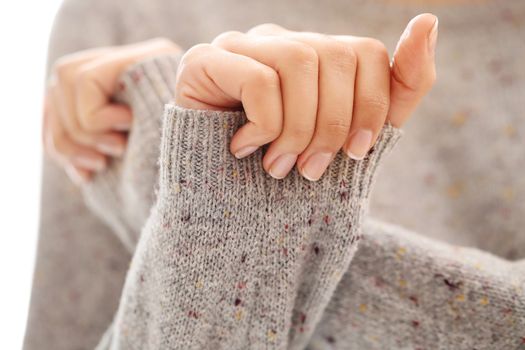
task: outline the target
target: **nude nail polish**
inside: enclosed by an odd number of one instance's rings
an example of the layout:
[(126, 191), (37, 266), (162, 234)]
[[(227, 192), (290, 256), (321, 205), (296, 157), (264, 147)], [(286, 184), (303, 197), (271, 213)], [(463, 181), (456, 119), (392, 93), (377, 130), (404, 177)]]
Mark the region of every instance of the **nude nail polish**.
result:
[(288, 174), (295, 164), (298, 156), (294, 154), (283, 154), (276, 159), (272, 164), (269, 171), (269, 174), (276, 179), (280, 179), (284, 178)]
[(245, 157), (255, 152), (259, 147), (255, 146), (246, 146), (237, 151), (234, 155), (237, 159), (240, 159)]
[(307, 179), (311, 181), (316, 181), (320, 179), (330, 163), (333, 157), (333, 153), (319, 152), (313, 154), (308, 158), (304, 164), (301, 169), (301, 174)]
[(371, 146), (372, 136), (372, 131), (365, 129), (359, 129), (352, 135), (347, 149), (347, 153), (349, 157), (355, 160), (359, 160), (363, 159), (366, 155)]

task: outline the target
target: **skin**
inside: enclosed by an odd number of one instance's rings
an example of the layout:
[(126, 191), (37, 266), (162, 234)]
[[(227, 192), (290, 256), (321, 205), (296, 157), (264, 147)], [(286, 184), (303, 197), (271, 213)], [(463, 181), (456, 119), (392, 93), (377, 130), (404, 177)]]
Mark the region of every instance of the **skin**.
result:
[[(304, 177), (312, 181), (319, 179), (338, 151), (342, 150), (351, 158), (362, 159), (374, 144), (383, 125), (388, 122), (397, 127), (403, 125), (432, 86), (436, 77), (434, 59), (437, 36), (437, 18), (430, 14), (422, 14), (411, 20), (401, 37), (391, 60), (384, 45), (376, 39), (350, 36), (333, 36), (315, 33), (290, 31), (274, 24), (259, 25), (246, 33), (229, 32), (219, 35), (212, 43), (195, 45), (185, 53), (178, 70), (175, 103), (185, 108), (220, 110), (244, 108), (248, 121), (232, 138), (230, 150), (238, 158), (246, 157), (262, 145), (270, 144), (263, 160), (263, 167), (273, 177), (281, 179), (295, 166)], [(59, 78), (52, 80), (46, 100), (45, 140), (49, 153), (63, 165), (77, 182), (88, 180), (94, 172), (103, 169), (109, 157), (121, 155), (125, 147), (125, 131), (131, 123), (131, 113), (126, 107), (112, 104), (111, 100), (119, 74), (132, 63), (150, 55), (181, 50), (175, 45), (162, 40), (115, 48), (91, 50), (66, 57), (58, 63), (55, 69)]]
[(127, 136), (132, 120), (132, 114), (128, 107), (112, 101), (112, 97), (117, 89), (118, 79), (122, 72), (131, 65), (150, 56), (181, 52), (180, 47), (165, 39), (156, 39), (128, 46), (100, 48), (80, 52), (62, 57), (53, 67), (48, 85), (44, 102), (44, 126), (43, 135), (45, 152), (65, 169), (70, 178), (78, 185), (90, 180), (94, 173), (105, 169), (111, 157), (120, 157), (125, 151)]

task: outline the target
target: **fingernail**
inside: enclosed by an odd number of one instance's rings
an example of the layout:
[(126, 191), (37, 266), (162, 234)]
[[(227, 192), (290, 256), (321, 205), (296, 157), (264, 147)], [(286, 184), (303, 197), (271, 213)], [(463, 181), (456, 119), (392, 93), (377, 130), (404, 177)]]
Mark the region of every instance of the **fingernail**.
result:
[(76, 156), (74, 160), (74, 163), (82, 167), (87, 169), (96, 171), (100, 171), (104, 169), (106, 165), (104, 160), (96, 158), (92, 158), (84, 156)]
[(131, 128), (131, 124), (129, 123), (121, 123), (123, 124), (118, 124), (113, 127), (114, 130), (117, 131), (129, 131)]
[(438, 34), (438, 27), (439, 21), (437, 17), (436, 18), (435, 22), (429, 34), (428, 41), (429, 48), (429, 52), (433, 55), (435, 52)]
[(65, 168), (67, 174), (71, 180), (75, 185), (79, 186), (86, 183), (88, 179), (80, 175), (80, 174), (75, 167), (70, 165)]
[(312, 155), (308, 158), (306, 162), (301, 169), (302, 176), (311, 181), (315, 181), (319, 180), (332, 160), (333, 154), (331, 153), (326, 153), (320, 152)]
[(352, 135), (349, 145), (347, 149), (347, 153), (349, 157), (356, 160), (360, 160), (364, 158), (371, 146), (372, 136), (372, 131), (365, 129), (360, 129)]
[(124, 147), (120, 144), (114, 143), (110, 141), (99, 141), (96, 145), (96, 149), (100, 151), (102, 153), (115, 157), (121, 157), (124, 152)]
[(257, 150), (259, 148), (256, 146), (247, 146), (243, 148), (242, 148), (235, 153), (234, 156), (238, 159), (244, 158), (245, 157), (251, 154)]
[(273, 177), (277, 179), (281, 179), (285, 177), (290, 171), (294, 166), (297, 159), (297, 155), (293, 154), (285, 154), (280, 156), (273, 162), (269, 171), (269, 174)]

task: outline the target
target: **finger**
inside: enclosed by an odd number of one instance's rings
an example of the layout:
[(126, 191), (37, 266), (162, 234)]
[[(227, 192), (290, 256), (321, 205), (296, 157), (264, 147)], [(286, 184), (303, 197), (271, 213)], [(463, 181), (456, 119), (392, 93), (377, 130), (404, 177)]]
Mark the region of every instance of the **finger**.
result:
[(271, 145), (267, 151), (263, 160), (263, 167), (275, 178), (284, 178), (295, 164), (299, 154), (306, 148), (310, 141), (314, 132), (317, 109), (318, 85), (318, 59), (316, 51), (308, 45), (282, 37), (271, 37), (251, 36), (234, 32), (219, 36), (214, 44), (234, 53), (250, 57), (274, 69), (279, 75), (283, 100), (284, 122), (281, 134)]
[(375, 142), (380, 131), (385, 121), (389, 107), (390, 85), (390, 72), (388, 52), (383, 44), (375, 39), (360, 38), (358, 39), (349, 39), (354, 41), (354, 47), (357, 54), (357, 70), (355, 84), (353, 115), (350, 130), (347, 139), (343, 148), (350, 158), (359, 160), (364, 157)]
[[(273, 69), (248, 57), (235, 54), (207, 44), (201, 44), (190, 49), (182, 60), (178, 76), (176, 102), (180, 106), (189, 108), (222, 110), (226, 108), (239, 106), (241, 101), (247, 116), (248, 122), (239, 129), (231, 140), (230, 150), (237, 158), (241, 158), (253, 152), (259, 147), (276, 139), (279, 135), (282, 125), (282, 102), (278, 75)], [(194, 95), (194, 91), (199, 91), (198, 96)]]
[(408, 119), (423, 97), (431, 88), (435, 80), (436, 74), (434, 57), (438, 31), (438, 18), (431, 14), (421, 14), (412, 19), (403, 33), (395, 51), (392, 62), (391, 75), (391, 87), (390, 110), (388, 114), (388, 119), (394, 126), (399, 127)]
[[(126, 146), (127, 138), (125, 134), (118, 132), (110, 131), (102, 133), (92, 133), (86, 132), (78, 126), (78, 123), (69, 124), (69, 127), (65, 127), (65, 120), (71, 121), (71, 117), (59, 117), (61, 126), (72, 142), (76, 143), (83, 146), (95, 149), (104, 154), (115, 157), (119, 157), (123, 155)], [(48, 94), (54, 102), (55, 112), (58, 115), (63, 115), (63, 113), (67, 113), (62, 107), (64, 106), (63, 99), (63, 95), (60, 95), (56, 86), (51, 86), (48, 90)], [(104, 109), (102, 112), (108, 113)]]
[(342, 147), (348, 135), (352, 116), (352, 111), (357, 58), (355, 53), (350, 45), (327, 36), (311, 34), (302, 34), (292, 37), (313, 47), (317, 52), (319, 59), (319, 87), (318, 106), (314, 136), (308, 146), (299, 157), (297, 164), (298, 168), (303, 176), (312, 181), (318, 180), (322, 175), (336, 154)]
[(69, 164), (65, 167), (65, 169), (66, 173), (73, 183), (74, 183), (78, 186), (80, 186), (90, 181), (93, 175), (92, 171), (76, 166)]
[(290, 33), (291, 32), (281, 26), (271, 23), (266, 23), (264, 24), (258, 25), (250, 29), (246, 34), (253, 35), (281, 35)]
[(64, 133), (54, 131), (54, 133), (50, 139), (52, 143), (49, 148), (56, 159), (64, 166), (69, 165), (73, 165), (97, 172), (105, 169), (107, 165), (107, 161), (105, 156), (90, 149), (72, 142), (70, 138)]
[(117, 88), (118, 78), (124, 69), (130, 65), (149, 56), (174, 52), (179, 52), (180, 48), (165, 39), (156, 39), (151, 41), (121, 48), (83, 65), (77, 73), (75, 80), (75, 110), (79, 123), (84, 130), (91, 132), (101, 132), (120, 128), (131, 123), (131, 114), (128, 108), (111, 102), (111, 98)]
[(58, 60), (54, 67), (53, 73), (49, 81), (48, 88), (52, 95), (55, 102), (56, 110), (61, 119), (62, 125), (65, 129), (72, 137), (75, 142), (86, 145), (93, 146), (94, 142), (93, 135), (82, 129), (76, 114), (75, 89), (75, 85), (79, 68), (84, 64), (110, 52), (110, 48), (100, 48), (81, 52), (66, 56)]
[(87, 170), (96, 171), (102, 171), (106, 166), (106, 157), (103, 155), (84, 146), (77, 144), (70, 139), (66, 131), (61, 125), (61, 121), (58, 117), (56, 111), (56, 106), (52, 102), (47, 104), (46, 128), (44, 137), (45, 143), (45, 148), (49, 155), (59, 163), (64, 166), (73, 165)]

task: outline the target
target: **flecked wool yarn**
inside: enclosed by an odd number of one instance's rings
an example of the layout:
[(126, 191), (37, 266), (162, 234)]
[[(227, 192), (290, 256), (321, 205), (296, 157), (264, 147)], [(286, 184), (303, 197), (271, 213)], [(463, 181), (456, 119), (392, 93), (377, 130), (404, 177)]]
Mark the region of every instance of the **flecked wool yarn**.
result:
[[(166, 348), (215, 348), (228, 347), (255, 348), (266, 341), (270, 346), (299, 349), (519, 349), (525, 345), (524, 314), (525, 239), (523, 234), (525, 199), (522, 96), (525, 92), (523, 63), (525, 26), (525, 2), (510, 0), (473, 2), (357, 0), (299, 1), (268, 0), (263, 2), (197, 0), (190, 2), (127, 0), (66, 0), (58, 14), (50, 43), (49, 66), (64, 54), (93, 47), (126, 44), (164, 35), (186, 48), (211, 40), (224, 30), (246, 30), (259, 23), (274, 22), (292, 29), (369, 36), (380, 39), (392, 50), (408, 20), (419, 12), (432, 12), (440, 18), (440, 35), (437, 52), (438, 82), (407, 125), (405, 135), (396, 145), (396, 151), (376, 162), (382, 169), (370, 191), (370, 215), (364, 208), (361, 217), (327, 216), (312, 223), (327, 230), (315, 232), (302, 226), (288, 232), (313, 242), (320, 239), (331, 247), (346, 234), (361, 238), (346, 251), (333, 250), (314, 245), (292, 258), (285, 255), (298, 251), (294, 240), (284, 240), (286, 251), (262, 251), (269, 241), (260, 242), (251, 249), (261, 254), (251, 258), (252, 274), (261, 283), (271, 281), (273, 261), (264, 261), (262, 253), (289, 263), (283, 276), (295, 276), (286, 287), (293, 297), (263, 309), (284, 318), (258, 319), (257, 327), (272, 327), (268, 333), (235, 340), (204, 343), (205, 334), (228, 334), (239, 317), (241, 325), (271, 300), (243, 294), (247, 289), (224, 288), (225, 299), (217, 303), (225, 310), (235, 310), (234, 315), (219, 312), (206, 316), (191, 308), (174, 344), (169, 335), (151, 337), (156, 332), (175, 329), (181, 314), (167, 315), (160, 306), (174, 294), (191, 292), (192, 284), (183, 285), (184, 290), (158, 288), (163, 283), (183, 284), (200, 269), (186, 271), (190, 257), (171, 247), (180, 259), (165, 255), (160, 246), (174, 241), (161, 241), (159, 232), (172, 233), (166, 228), (154, 229), (167, 221), (175, 231), (187, 226), (200, 233), (201, 221), (179, 222), (167, 203), (157, 202), (163, 182), (157, 173), (166, 163), (158, 164), (161, 140), (168, 139), (162, 119), (165, 104), (171, 101), (177, 58), (157, 58), (155, 65), (143, 61), (123, 75), (119, 98), (133, 108), (135, 121), (127, 154), (81, 192), (50, 159), (44, 158), (41, 220), (32, 296), (24, 349), (52, 350), (127, 348), (170, 341)], [(228, 260), (233, 265), (206, 280), (219, 282), (213, 285), (191, 281), (217, 297), (222, 276), (234, 276), (235, 260)], [(316, 260), (328, 271), (347, 265), (335, 286), (321, 270), (305, 276)], [(300, 223), (312, 214), (292, 206), (283, 210), (289, 222)], [(168, 114), (189, 120), (201, 114), (171, 107)], [(218, 257), (218, 249), (208, 249), (197, 266), (207, 266)], [(144, 327), (144, 320), (133, 315), (133, 309), (149, 311), (156, 322)], [(216, 310), (197, 287), (194, 304)], [(278, 193), (241, 210), (264, 208), (282, 194)], [(141, 282), (139, 272), (160, 264), (158, 274)], [(256, 293), (282, 298), (281, 289), (257, 288)], [(246, 184), (236, 195), (239, 202), (256, 193)], [(334, 186), (313, 195), (325, 200), (337, 192)], [(326, 236), (337, 225), (354, 224), (334, 237)], [(212, 217), (217, 223), (238, 222), (239, 216)], [(238, 258), (237, 246), (231, 240), (222, 242)], [(163, 153), (175, 155), (181, 144), (175, 143)], [(270, 189), (262, 172), (258, 189)], [(186, 310), (177, 300), (167, 308)], [(170, 276), (169, 269), (184, 271), (183, 276)], [(253, 220), (247, 227), (258, 227), (262, 221)], [(304, 198), (300, 207), (313, 205)], [(359, 231), (354, 220), (364, 223)], [(289, 224), (278, 214), (280, 224)], [(238, 232), (228, 231), (230, 239)], [(228, 200), (217, 205), (232, 205)], [(298, 270), (293, 264), (305, 264)], [(176, 200), (172, 205), (183, 208)]]

